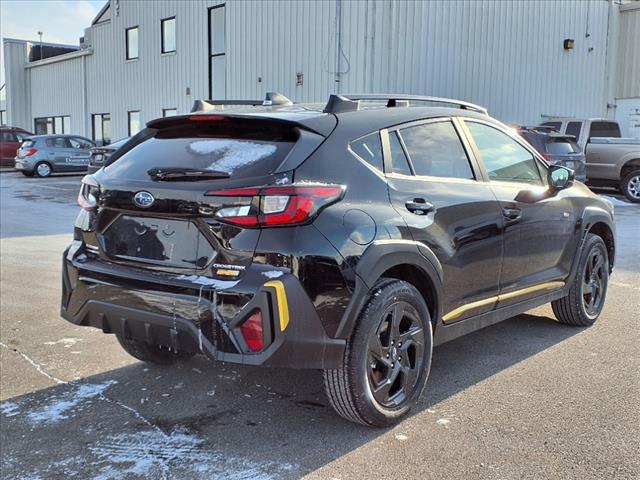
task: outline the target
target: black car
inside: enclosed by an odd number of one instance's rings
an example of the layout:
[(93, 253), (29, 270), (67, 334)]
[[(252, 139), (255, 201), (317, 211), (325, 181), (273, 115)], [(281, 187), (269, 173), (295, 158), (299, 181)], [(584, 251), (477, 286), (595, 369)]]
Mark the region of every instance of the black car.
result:
[(568, 135), (564, 135), (551, 130), (540, 127), (520, 127), (517, 132), (534, 147), (549, 164), (563, 166), (574, 171), (574, 178), (582, 182), (586, 182), (586, 156), (580, 147), (576, 142), (575, 137)]
[(332, 96), (325, 107), (294, 105), (278, 96), (269, 106), (220, 111), (201, 101), (196, 113), (155, 120), (112, 156), (102, 170), (83, 179), (73, 242), (63, 255), (62, 317), (78, 325), (92, 326), (116, 335), (125, 350), (140, 360), (166, 364), (200, 353), (221, 361), (251, 365), (323, 369), (326, 392), (336, 411), (347, 419), (369, 425), (390, 425), (405, 415), (420, 395), (428, 376), (434, 346), (550, 302), (559, 322), (585, 327), (595, 322), (602, 310), (615, 255), (613, 207), (573, 180), (570, 170), (547, 164), (532, 147), (480, 107), (456, 100), (401, 96)]
[(99, 146), (92, 148), (90, 152), (90, 157), (88, 162), (87, 173), (91, 174), (97, 172), (108, 160), (113, 153), (121, 147), (124, 146), (131, 137), (126, 137), (107, 145)]

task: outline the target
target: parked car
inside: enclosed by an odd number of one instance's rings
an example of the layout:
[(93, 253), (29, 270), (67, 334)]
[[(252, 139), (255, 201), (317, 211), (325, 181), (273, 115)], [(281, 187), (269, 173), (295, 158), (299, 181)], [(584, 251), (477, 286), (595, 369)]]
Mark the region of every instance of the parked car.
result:
[(131, 137), (127, 137), (107, 145), (101, 146), (97, 146), (91, 149), (90, 156), (88, 164), (87, 173), (91, 174), (96, 172), (107, 162), (109, 158), (115, 151), (126, 143)]
[(528, 143), (532, 145), (549, 164), (562, 166), (570, 169), (574, 171), (575, 179), (582, 182), (586, 182), (586, 159), (584, 154), (572, 136), (563, 135), (553, 131), (548, 131), (534, 127), (519, 127), (518, 132)]
[[(212, 105), (202, 101), (192, 114), (154, 120), (124, 148), (119, 149), (96, 174), (84, 177), (78, 198), (81, 209), (75, 223), (74, 240), (63, 255), (62, 317), (75, 324), (96, 327), (115, 335), (125, 350), (142, 361), (167, 364), (201, 353), (218, 360), (237, 364), (323, 369), (325, 390), (334, 409), (348, 420), (378, 427), (395, 423), (417, 402), (429, 374), (433, 346), (550, 302), (558, 322), (585, 327), (595, 323), (604, 304), (615, 252), (613, 206), (573, 179), (571, 170), (544, 162), (535, 149), (480, 107), (456, 100), (421, 97), (364, 95), (347, 97), (332, 95), (324, 108), (272, 101), (272, 106), (240, 110), (207, 110)], [(428, 99), (431, 107), (407, 106)]]
[(549, 120), (541, 125), (555, 128), (560, 133), (574, 136), (579, 146), (585, 151), (587, 163), (587, 177), (589, 184), (597, 186), (613, 186), (618, 188), (631, 202), (640, 203), (640, 139), (628, 138), (621, 138), (621, 132), (618, 123), (614, 121), (603, 119), (558, 118)]
[(72, 135), (41, 135), (25, 138), (17, 152), (15, 159), (15, 168), (27, 176), (47, 177), (56, 172), (86, 172), (90, 154), (90, 149), (94, 147), (94, 143), (90, 140), (83, 137)]
[(20, 128), (5, 126), (4, 125), (0, 127), (0, 166), (5, 167), (14, 167), (14, 159), (16, 152), (24, 138), (32, 135), (31, 133)]

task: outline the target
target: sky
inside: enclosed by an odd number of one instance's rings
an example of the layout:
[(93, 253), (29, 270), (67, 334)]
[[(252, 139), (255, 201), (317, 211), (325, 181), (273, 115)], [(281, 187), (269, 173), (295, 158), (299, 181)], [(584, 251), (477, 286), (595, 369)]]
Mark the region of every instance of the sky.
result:
[[(15, 38), (29, 40), (38, 40), (38, 30), (43, 32), (42, 42), (60, 43), (74, 45), (78, 45), (85, 28), (89, 26), (92, 20), (107, 0), (0, 0), (0, 37)], [(4, 84), (4, 64), (0, 47), (0, 85)]]

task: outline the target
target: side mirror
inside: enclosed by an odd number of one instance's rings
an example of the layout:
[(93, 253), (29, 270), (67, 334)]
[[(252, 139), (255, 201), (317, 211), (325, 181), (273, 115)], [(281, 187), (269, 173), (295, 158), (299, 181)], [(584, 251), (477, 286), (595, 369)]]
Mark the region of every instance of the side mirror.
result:
[(560, 166), (554, 165), (550, 165), (548, 172), (548, 182), (552, 190), (556, 191), (560, 190), (565, 189), (573, 185), (574, 179), (574, 174), (573, 170)]

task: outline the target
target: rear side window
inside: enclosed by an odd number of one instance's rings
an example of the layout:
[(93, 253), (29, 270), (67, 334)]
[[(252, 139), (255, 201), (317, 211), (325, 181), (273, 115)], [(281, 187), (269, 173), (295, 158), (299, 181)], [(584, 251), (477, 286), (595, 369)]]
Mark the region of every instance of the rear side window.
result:
[(610, 137), (619, 138), (621, 135), (619, 127), (617, 123), (611, 122), (606, 122), (600, 121), (598, 122), (592, 122), (590, 130), (590, 137)]
[(578, 153), (580, 152), (580, 148), (575, 142), (568, 139), (550, 139), (546, 145), (546, 152), (550, 154), (562, 155)]
[(474, 122), (466, 122), (480, 153), (481, 158), (491, 180), (529, 183), (534, 184), (542, 184), (540, 173), (533, 156), (530, 152), (509, 136), (497, 129), (487, 125)]
[(375, 132), (352, 142), (350, 146), (353, 152), (373, 167), (381, 171), (383, 170), (383, 164), (382, 149), (379, 132)]
[(400, 133), (406, 147), (409, 158), (416, 175), (468, 179), (473, 179), (474, 177), (468, 158), (454, 127), (450, 121), (445, 121), (420, 125), (401, 129)]
[(233, 177), (258, 177), (273, 173), (285, 158), (297, 140), (297, 135), (292, 128), (260, 122), (252, 122), (245, 119), (240, 122), (227, 120), (191, 122), (173, 127), (166, 127), (155, 132), (154, 136), (135, 146), (107, 167), (107, 173), (137, 180), (149, 180), (148, 170), (155, 168), (183, 167), (224, 172)]
[(389, 135), (391, 159), (392, 168), (392, 172), (405, 175), (412, 175), (412, 173), (407, 158), (399, 139), (397, 132), (390, 132)]
[(582, 122), (569, 122), (567, 125), (565, 133), (568, 135), (574, 136), (577, 139), (579, 139), (580, 132), (582, 127)]
[(45, 145), (50, 148), (71, 148), (71, 146), (67, 139), (68, 138), (60, 137), (55, 137), (51, 138), (47, 138), (45, 141)]

